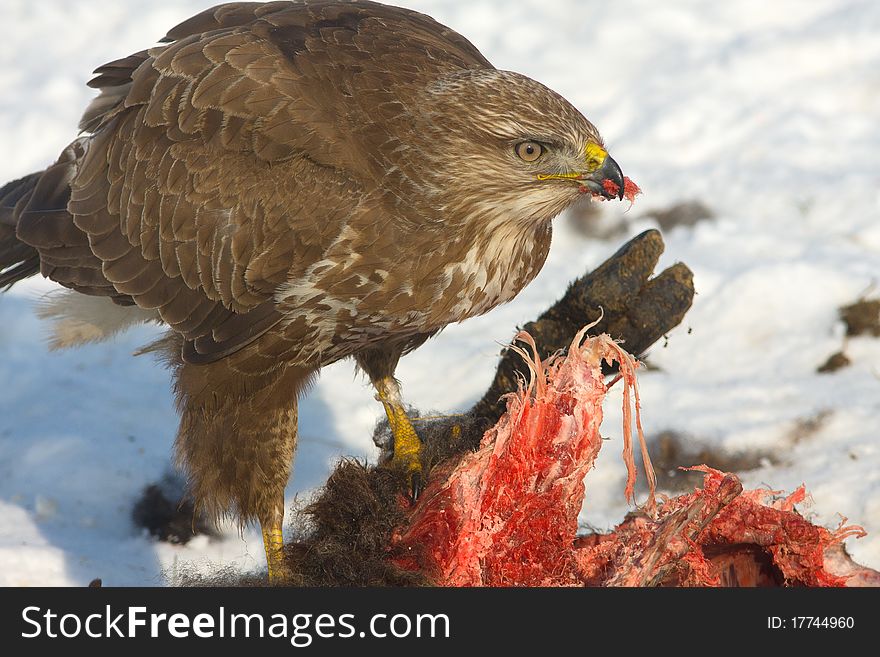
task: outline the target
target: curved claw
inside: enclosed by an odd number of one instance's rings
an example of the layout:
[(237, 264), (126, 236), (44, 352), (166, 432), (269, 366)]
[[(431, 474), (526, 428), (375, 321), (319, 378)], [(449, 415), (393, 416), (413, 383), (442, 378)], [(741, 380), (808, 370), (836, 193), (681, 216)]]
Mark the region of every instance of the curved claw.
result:
[(420, 469), (412, 473), (410, 477), (410, 497), (413, 503), (416, 503), (424, 489), (425, 482)]

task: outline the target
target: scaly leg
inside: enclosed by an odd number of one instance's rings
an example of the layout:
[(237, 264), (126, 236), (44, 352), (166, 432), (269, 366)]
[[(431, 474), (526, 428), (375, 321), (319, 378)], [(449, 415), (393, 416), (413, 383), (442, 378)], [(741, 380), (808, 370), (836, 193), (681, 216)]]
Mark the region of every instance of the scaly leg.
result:
[(421, 456), (422, 448), (422, 443), (406, 413), (401, 398), (399, 384), (392, 376), (382, 378), (375, 382), (377, 393), (376, 398), (383, 404), (393, 436), (393, 456), (392, 463), (403, 468), (409, 477), (413, 499), (417, 498), (423, 485)]
[(273, 518), (266, 522), (261, 522), (261, 527), (268, 570), (269, 585), (284, 583), (287, 579), (289, 573), (285, 564), (283, 550), (283, 535), (282, 531), (283, 521), (283, 503), (278, 507), (280, 511), (276, 511)]

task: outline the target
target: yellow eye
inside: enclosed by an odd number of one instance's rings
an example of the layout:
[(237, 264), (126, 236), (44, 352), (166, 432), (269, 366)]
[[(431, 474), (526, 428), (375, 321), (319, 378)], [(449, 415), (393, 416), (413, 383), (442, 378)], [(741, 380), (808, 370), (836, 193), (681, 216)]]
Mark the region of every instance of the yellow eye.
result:
[(541, 144), (531, 141), (527, 141), (516, 144), (515, 151), (518, 157), (524, 161), (529, 163), (537, 161), (544, 154), (545, 150)]

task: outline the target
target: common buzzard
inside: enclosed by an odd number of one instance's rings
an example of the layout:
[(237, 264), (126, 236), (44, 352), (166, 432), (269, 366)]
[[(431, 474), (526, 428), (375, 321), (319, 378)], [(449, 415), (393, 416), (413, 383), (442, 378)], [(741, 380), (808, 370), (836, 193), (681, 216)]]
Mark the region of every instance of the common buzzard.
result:
[(303, 2), (231, 3), (207, 10), (173, 28), (159, 46), (104, 65), (88, 85), (101, 91), (82, 116), (81, 133), (52, 165), (0, 189), (0, 287), (39, 273), (71, 290), (42, 309), (55, 320), (55, 343), (61, 346), (104, 337), (132, 323), (157, 320), (170, 329), (159, 347), (173, 368), (181, 423), (175, 448), (199, 507), (214, 517), (229, 513), (261, 523), (272, 582), (281, 576), (283, 496), (297, 441), (297, 397), (323, 366), (350, 356), (370, 378), (392, 424), (394, 463), (407, 471), (416, 490), (421, 476), (421, 444), (405, 412), (394, 373), (399, 358), (451, 323), (479, 315), (513, 298), (539, 272), (550, 247), (552, 217), (582, 197), (623, 197), (624, 179), (594, 126), (560, 95), (521, 74), (496, 69), (467, 39), (423, 14), (375, 3), (310, 0)]

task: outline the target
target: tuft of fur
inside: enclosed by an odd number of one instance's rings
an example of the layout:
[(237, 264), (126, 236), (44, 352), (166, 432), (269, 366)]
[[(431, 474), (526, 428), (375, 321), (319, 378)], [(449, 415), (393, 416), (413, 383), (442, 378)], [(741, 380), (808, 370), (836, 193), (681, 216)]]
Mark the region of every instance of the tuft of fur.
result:
[(217, 536), (216, 529), (203, 517), (196, 513), (192, 502), (185, 494), (185, 483), (177, 474), (169, 472), (158, 481), (146, 487), (132, 510), (132, 520), (135, 526), (144, 529), (157, 540), (175, 544), (186, 544), (194, 537), (201, 534)]
[[(289, 584), (303, 586), (417, 586), (432, 585), (430, 574), (406, 570), (392, 563), (393, 558), (406, 556), (389, 552), (393, 534), (407, 524), (408, 512), (402, 491), (408, 488), (407, 474), (389, 465), (370, 466), (354, 460), (343, 459), (330, 476), (326, 484), (309, 505), (292, 514), (296, 537), (285, 546), (286, 565), (291, 575)], [(415, 423), (423, 442), (422, 460), (426, 477), (430, 477), (433, 470), (453, 467), (466, 454), (477, 448), (486, 428), (486, 420), (473, 414), (457, 416), (437, 417)], [(380, 444), (388, 423), (384, 420), (376, 427), (374, 441)]]

